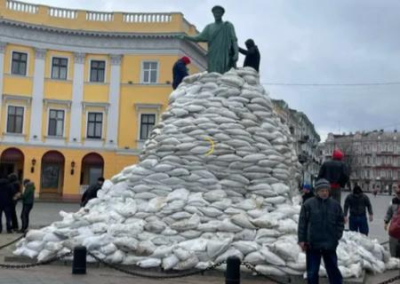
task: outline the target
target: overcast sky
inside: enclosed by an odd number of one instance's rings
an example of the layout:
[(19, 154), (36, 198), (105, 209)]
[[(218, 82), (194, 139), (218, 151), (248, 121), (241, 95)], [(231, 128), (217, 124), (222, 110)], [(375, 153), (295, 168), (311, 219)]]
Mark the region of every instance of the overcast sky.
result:
[[(24, 0), (28, 2), (70, 8), (93, 10), (137, 12), (182, 12), (188, 21), (196, 25), (199, 30), (214, 19), (209, 9), (216, 4), (224, 6), (226, 10), (224, 18), (234, 24), (241, 46), (247, 38), (253, 38), (259, 47), (262, 57), (260, 74), (264, 83), (306, 84), (310, 83), (323, 84), (342, 84), (388, 82), (400, 82), (400, 0), (394, 0), (253, 0), (242, 1), (236, 0), (201, 0), (197, 1), (189, 0), (84, 0)], [(315, 125), (322, 138), (329, 132), (339, 133), (360, 130), (371, 130), (384, 128), (386, 130), (400, 129), (400, 84), (381, 86), (277, 86), (265, 85), (272, 98), (283, 99), (288, 102), (290, 107), (305, 112)]]

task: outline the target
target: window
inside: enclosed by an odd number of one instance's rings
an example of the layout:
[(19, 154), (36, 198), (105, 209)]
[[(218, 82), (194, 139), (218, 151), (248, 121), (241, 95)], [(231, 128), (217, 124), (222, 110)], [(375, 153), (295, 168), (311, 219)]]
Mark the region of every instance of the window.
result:
[(90, 73), (90, 82), (104, 82), (105, 74), (105, 61), (92, 60), (91, 62)]
[(49, 119), (48, 136), (54, 136), (61, 137), (63, 136), (64, 126), (64, 110), (50, 110), (49, 115)]
[(69, 59), (65, 58), (54, 57), (52, 60), (52, 71), (51, 78), (53, 79), (66, 80), (67, 78), (68, 60)]
[(101, 139), (102, 137), (102, 131), (103, 115), (102, 113), (90, 112), (88, 114), (87, 134), (87, 138), (97, 139)]
[(12, 64), (11, 73), (15, 75), (21, 75), (25, 76), (26, 75), (27, 65), (27, 53), (15, 52), (13, 52), (12, 55)]
[(158, 63), (156, 62), (143, 62), (143, 68), (142, 79), (142, 83), (147, 84), (153, 84), (157, 83), (158, 71)]
[(8, 106), (7, 128), (7, 133), (18, 133), (22, 134), (23, 132), (23, 125), (24, 109), (23, 107), (13, 106)]
[(154, 127), (155, 123), (155, 114), (141, 114), (141, 118), (140, 133), (140, 140), (145, 140), (149, 137), (153, 127)]

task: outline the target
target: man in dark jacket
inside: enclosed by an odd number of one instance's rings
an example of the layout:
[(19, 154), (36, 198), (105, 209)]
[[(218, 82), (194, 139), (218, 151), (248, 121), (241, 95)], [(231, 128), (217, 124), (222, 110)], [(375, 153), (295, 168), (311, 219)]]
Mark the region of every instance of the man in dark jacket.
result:
[(12, 187), (10, 184), (8, 179), (4, 176), (0, 176), (0, 234), (2, 231), (2, 218), (3, 212), (5, 213), (6, 221), (6, 228), (8, 233), (12, 233), (11, 214), (10, 212), (12, 204)]
[(338, 268), (338, 263), (336, 249), (343, 234), (344, 226), (344, 218), (342, 209), (338, 202), (329, 197), (330, 183), (324, 179), (319, 179), (315, 185), (315, 189), (317, 196), (312, 198), (308, 199), (301, 209), (298, 228), (298, 241), (301, 248), (306, 252), (307, 270), (307, 278), (309, 284), (317, 284), (319, 280), (319, 273), (321, 258), (323, 258), (330, 283), (342, 284), (342, 276)]
[(191, 63), (190, 58), (186, 56), (184, 56), (176, 62), (173, 67), (173, 81), (172, 86), (174, 90), (175, 90), (186, 76), (188, 76), (188, 71), (186, 66)]
[(244, 66), (245, 67), (250, 67), (254, 68), (257, 72), (259, 72), (260, 58), (260, 53), (257, 46), (255, 44), (253, 39), (248, 39), (245, 43), (247, 50), (239, 47), (239, 52), (244, 55), (245, 55)]
[(12, 229), (15, 231), (17, 231), (19, 227), (18, 222), (18, 218), (16, 212), (16, 207), (17, 201), (15, 197), (21, 192), (20, 184), (18, 180), (18, 178), (16, 174), (13, 173), (8, 176), (8, 178), (10, 183), (12, 187), (12, 192), (11, 194), (13, 199), (12, 202), (10, 209), (11, 219), (12, 225)]
[(318, 179), (322, 178), (328, 180), (330, 184), (331, 191), (330, 192), (331, 197), (337, 201), (341, 204), (341, 189), (344, 188), (349, 179), (346, 166), (343, 161), (344, 155), (340, 150), (334, 150), (332, 156), (332, 160), (324, 162), (324, 163), (321, 167), (319, 172)]
[(370, 223), (373, 219), (373, 212), (371, 203), (367, 195), (363, 194), (361, 187), (355, 186), (353, 190), (353, 193), (348, 195), (345, 200), (344, 209), (345, 222), (347, 223), (348, 220), (347, 217), (349, 209), (350, 207), (350, 214), (349, 227), (350, 231), (354, 231), (359, 232), (368, 236), (369, 230), (366, 214), (367, 209), (368, 210)]
[(28, 179), (27, 179), (23, 181), (24, 187), (24, 192), (22, 193), (20, 198), (22, 199), (23, 207), (21, 214), (21, 218), (22, 226), (20, 232), (24, 234), (27, 230), (29, 226), (29, 216), (34, 204), (34, 198), (35, 186), (33, 182), (32, 182)]
[(96, 184), (91, 185), (84, 193), (81, 200), (81, 207), (84, 207), (89, 201), (90, 200), (94, 198), (97, 198), (97, 192), (101, 189), (103, 184), (105, 180), (103, 177), (99, 177)]

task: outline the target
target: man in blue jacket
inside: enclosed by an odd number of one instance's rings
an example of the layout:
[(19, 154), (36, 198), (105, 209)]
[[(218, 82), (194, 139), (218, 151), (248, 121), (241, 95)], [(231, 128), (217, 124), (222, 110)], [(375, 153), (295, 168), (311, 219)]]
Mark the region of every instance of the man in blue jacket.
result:
[(335, 200), (329, 197), (330, 183), (324, 179), (319, 179), (315, 185), (316, 197), (308, 199), (302, 207), (299, 219), (298, 232), (298, 242), (302, 249), (306, 252), (307, 270), (307, 278), (309, 284), (319, 284), (319, 270), (321, 262), (321, 256), (324, 260), (325, 266), (329, 279), (329, 283), (334, 284), (342, 284), (342, 276), (338, 267), (338, 261), (336, 251), (339, 241), (342, 237), (344, 228), (344, 217), (342, 209), (339, 203)]
[(186, 76), (188, 76), (188, 71), (186, 66), (191, 63), (190, 58), (186, 56), (184, 56), (181, 58), (174, 64), (173, 69), (173, 81), (172, 86), (174, 90), (175, 90)]

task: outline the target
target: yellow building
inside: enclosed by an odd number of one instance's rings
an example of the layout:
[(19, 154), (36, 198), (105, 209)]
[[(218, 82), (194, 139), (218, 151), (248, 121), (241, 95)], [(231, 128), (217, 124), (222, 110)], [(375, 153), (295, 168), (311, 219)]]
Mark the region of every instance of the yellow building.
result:
[(187, 22), (181, 13), (112, 13), (65, 9), (5, 0), (0, 0), (0, 116), (0, 174), (17, 173), (20, 179), (28, 178), (35, 182), (39, 197), (78, 199), (83, 190), (100, 176), (110, 178), (124, 167), (136, 163), (143, 143), (167, 106), (171, 90), (172, 66), (177, 59), (184, 55), (191, 57), (190, 73), (202, 71), (206, 68), (205, 50), (199, 45), (179, 40), (175, 35), (183, 33), (196, 34), (196, 28)]

